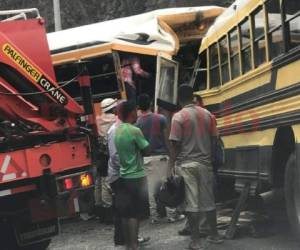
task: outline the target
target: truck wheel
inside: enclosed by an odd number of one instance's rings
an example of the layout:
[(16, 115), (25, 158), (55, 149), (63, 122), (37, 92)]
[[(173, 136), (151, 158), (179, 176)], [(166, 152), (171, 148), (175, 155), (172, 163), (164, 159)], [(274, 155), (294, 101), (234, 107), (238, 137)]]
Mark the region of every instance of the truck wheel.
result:
[(291, 227), (292, 231), (298, 239), (300, 235), (300, 185), (299, 178), (300, 176), (297, 167), (296, 158), (295, 153), (291, 154), (288, 160), (286, 165), (285, 176), (285, 183), (284, 188), (286, 205), (287, 213)]

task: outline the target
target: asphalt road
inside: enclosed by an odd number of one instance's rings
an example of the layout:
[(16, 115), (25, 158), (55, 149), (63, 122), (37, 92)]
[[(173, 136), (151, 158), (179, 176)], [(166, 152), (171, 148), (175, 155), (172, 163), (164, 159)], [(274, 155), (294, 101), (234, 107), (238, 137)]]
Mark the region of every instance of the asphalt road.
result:
[[(53, 239), (49, 249), (54, 250), (89, 250), (124, 249), (119, 247), (115, 248), (113, 244), (112, 237), (113, 233), (112, 226), (100, 224), (96, 219), (93, 219), (88, 221), (77, 220), (62, 224), (60, 235)], [(240, 227), (236, 238), (232, 240), (226, 240), (222, 245), (213, 245), (205, 242), (206, 249), (211, 250), (295, 250), (299, 250), (300, 248), (296, 240), (294, 239), (289, 231), (288, 226), (284, 223), (276, 223), (278, 224), (262, 225), (260, 226), (262, 230), (265, 230), (263, 237), (259, 238), (252, 237), (249, 228), (245, 227)], [(189, 237), (179, 236), (177, 234), (178, 229), (183, 228), (184, 222), (171, 223), (151, 224), (148, 221), (143, 223), (140, 234), (151, 237), (151, 241), (141, 249), (148, 250), (179, 250), (186, 249), (189, 242)]]
[[(290, 232), (286, 217), (281, 206), (285, 202), (281, 200), (275, 200), (273, 203), (271, 198), (271, 202), (265, 202), (265, 209), (268, 213), (267, 215), (255, 214), (246, 211), (242, 213), (236, 235), (233, 240), (227, 240), (220, 245), (207, 244), (204, 238), (205, 249), (212, 250), (299, 250), (300, 246)], [(93, 219), (86, 221), (77, 219), (68, 222), (64, 221), (61, 225), (60, 234), (53, 239), (49, 249), (54, 250), (95, 250), (124, 249), (119, 247), (115, 248), (113, 244), (113, 226), (101, 224), (97, 219)], [(183, 227), (185, 222), (168, 223), (152, 224), (148, 221), (144, 221), (141, 226), (141, 235), (151, 237), (151, 241), (141, 249), (148, 250), (179, 250), (186, 249), (189, 243), (189, 237), (179, 236), (176, 232)], [(160, 172), (166, 164), (166, 160), (156, 159), (154, 161), (146, 163), (149, 182), (153, 181), (158, 176), (164, 176), (164, 173)], [(230, 221), (232, 210), (224, 206), (219, 210), (218, 221), (221, 234), (226, 228), (224, 225)], [(254, 202), (255, 207), (259, 205)]]

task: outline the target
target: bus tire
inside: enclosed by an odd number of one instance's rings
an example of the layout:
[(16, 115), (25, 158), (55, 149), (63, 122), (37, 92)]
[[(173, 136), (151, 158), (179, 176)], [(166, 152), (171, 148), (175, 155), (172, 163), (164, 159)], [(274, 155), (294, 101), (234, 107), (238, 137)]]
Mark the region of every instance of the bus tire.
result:
[(285, 198), (287, 214), (292, 231), (298, 239), (300, 235), (300, 186), (298, 169), (297, 168), (296, 157), (295, 153), (292, 153), (289, 158), (286, 165), (285, 174), (285, 182), (284, 186)]

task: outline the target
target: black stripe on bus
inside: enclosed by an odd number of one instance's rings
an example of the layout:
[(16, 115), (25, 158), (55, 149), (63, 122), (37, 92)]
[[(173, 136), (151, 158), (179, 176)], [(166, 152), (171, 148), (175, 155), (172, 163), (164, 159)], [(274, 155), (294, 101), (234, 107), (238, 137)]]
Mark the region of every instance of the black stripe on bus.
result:
[(253, 108), (270, 103), (284, 99), (290, 97), (298, 95), (300, 92), (300, 87), (299, 83), (293, 84), (293, 85), (279, 90), (275, 90), (277, 77), (278, 68), (285, 66), (295, 61), (300, 59), (300, 47), (281, 57), (275, 58), (272, 64), (271, 80), (270, 83), (265, 84), (259, 87), (236, 96), (226, 100), (223, 102), (205, 106), (205, 107), (219, 118), (227, 115)]
[(238, 123), (238, 122), (228, 126), (226, 126), (219, 128), (221, 136), (228, 135), (230, 135), (246, 133), (259, 131), (271, 128), (275, 128), (277, 127), (291, 125), (300, 123), (300, 110), (296, 110), (298, 111), (293, 111), (286, 113), (263, 118), (258, 118), (250, 120), (250, 121)]
[[(238, 105), (232, 106), (227, 105), (227, 107), (220, 112), (215, 113), (213, 112), (218, 117), (222, 117), (239, 112), (248, 110), (257, 107), (271, 103), (278, 101), (295, 96), (299, 95), (300, 93), (300, 82), (299, 82), (288, 87), (281, 89), (273, 91), (270, 93), (263, 95), (262, 95), (255, 99), (252, 99), (247, 102), (242, 103)], [(258, 91), (262, 91), (260, 87)]]
[(238, 178), (244, 178), (263, 179), (266, 181), (268, 181), (270, 177), (270, 169), (272, 154), (273, 145), (256, 145), (252, 146), (237, 146), (233, 148), (225, 148), (225, 164), (217, 170), (220, 176), (234, 176)]

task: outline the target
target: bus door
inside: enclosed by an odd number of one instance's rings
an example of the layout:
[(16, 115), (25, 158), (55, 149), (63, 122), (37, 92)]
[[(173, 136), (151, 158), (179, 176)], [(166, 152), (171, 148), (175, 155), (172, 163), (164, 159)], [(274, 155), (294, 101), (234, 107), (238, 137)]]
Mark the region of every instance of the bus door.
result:
[(126, 92), (124, 83), (122, 79), (121, 70), (121, 65), (119, 53), (117, 51), (113, 51), (112, 53), (115, 67), (116, 79), (118, 83), (118, 86), (121, 100), (122, 99), (126, 99)]
[(165, 115), (170, 122), (173, 113), (177, 111), (178, 107), (177, 102), (178, 78), (178, 62), (166, 58), (162, 56), (157, 56), (157, 68), (155, 88), (155, 111)]

